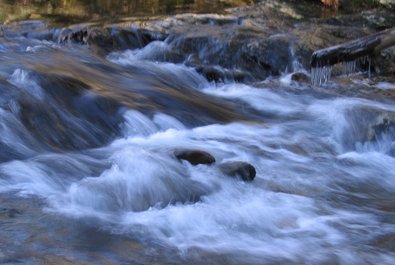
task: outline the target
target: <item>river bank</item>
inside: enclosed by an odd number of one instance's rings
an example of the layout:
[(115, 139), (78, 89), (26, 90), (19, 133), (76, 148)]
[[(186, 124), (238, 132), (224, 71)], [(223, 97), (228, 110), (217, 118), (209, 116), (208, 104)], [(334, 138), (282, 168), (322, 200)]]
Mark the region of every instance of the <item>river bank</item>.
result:
[[(352, 40), (392, 27), (395, 23), (395, 16), (392, 9), (378, 7), (361, 13), (334, 13), (326, 15), (318, 4), (309, 2), (297, 3), (282, 1), (264, 1), (249, 7), (233, 8), (224, 10), (223, 14), (183, 14), (172, 16), (140, 17), (120, 18), (123, 22), (107, 25), (95, 22), (87, 24), (73, 25), (66, 28), (51, 28), (57, 24), (39, 23), (26, 23), (20, 22), (3, 26), (3, 34), (13, 36), (14, 34), (61, 43), (85, 44), (99, 54), (105, 56), (112, 52), (119, 50), (142, 48), (155, 41), (161, 41), (163, 52), (155, 60), (186, 64), (195, 68), (209, 79), (218, 80), (226, 78), (253, 81), (261, 80), (273, 75), (277, 76), (282, 73), (298, 71), (297, 66), (308, 70), (312, 51)], [(389, 48), (376, 57), (371, 66), (372, 71), (385, 75), (392, 75), (394, 70), (394, 48)], [(362, 70), (366, 69), (367, 65), (362, 65)], [(336, 73), (341, 73), (338, 68)]]

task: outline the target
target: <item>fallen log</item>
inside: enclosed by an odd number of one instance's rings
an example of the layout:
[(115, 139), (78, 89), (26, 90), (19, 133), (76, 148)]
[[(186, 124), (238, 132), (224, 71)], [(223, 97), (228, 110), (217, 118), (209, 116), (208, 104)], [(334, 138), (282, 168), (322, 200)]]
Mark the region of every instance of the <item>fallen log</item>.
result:
[(370, 76), (370, 66), (371, 58), (373, 57), (381, 51), (391, 46), (395, 45), (395, 28), (391, 28), (371, 35), (338, 45), (315, 51), (312, 55), (311, 60), (311, 81), (313, 85), (320, 85), (327, 82), (330, 79), (333, 65), (339, 63), (344, 63), (344, 73), (349, 74), (354, 73), (358, 62), (364, 64), (368, 61), (368, 71)]
[(373, 56), (379, 52), (391, 46), (395, 45), (395, 28), (392, 28), (364, 37), (342, 44), (318, 50), (313, 53), (311, 59), (311, 68), (318, 68), (331, 66), (337, 63), (344, 62), (351, 62), (363, 57), (368, 56)]

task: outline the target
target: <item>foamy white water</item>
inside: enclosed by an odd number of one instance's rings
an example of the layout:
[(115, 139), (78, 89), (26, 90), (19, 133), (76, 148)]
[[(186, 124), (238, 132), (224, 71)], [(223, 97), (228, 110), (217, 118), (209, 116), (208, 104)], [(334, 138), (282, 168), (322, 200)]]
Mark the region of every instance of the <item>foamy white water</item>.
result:
[[(258, 263), (263, 259), (295, 262), (357, 264), (368, 262), (389, 263), (395, 260), (391, 253), (367, 251), (358, 240), (368, 242), (376, 236), (394, 231), (395, 226), (392, 222), (383, 224), (375, 208), (368, 208), (360, 202), (344, 202), (333, 197), (353, 185), (356, 189), (355, 194), (375, 200), (375, 194), (367, 193), (363, 189), (372, 189), (395, 194), (395, 159), (381, 148), (365, 150), (360, 142), (348, 142), (357, 136), (354, 131), (356, 125), (347, 112), (363, 107), (394, 112), (392, 106), (356, 99), (299, 101), (294, 95), (292, 103), (288, 105), (290, 95), (281, 95), (271, 91), (235, 84), (217, 88), (213, 87), (204, 90), (208, 93), (242, 100), (259, 111), (271, 111), (282, 110), (281, 114), (300, 113), (300, 117), (294, 120), (274, 125), (233, 123), (224, 125), (212, 125), (188, 129), (173, 117), (159, 113), (151, 118), (137, 111), (125, 111), (124, 138), (119, 139), (107, 146), (91, 151), (92, 154), (100, 154), (99, 163), (106, 165), (100, 174), (91, 174), (90, 165), (83, 162), (96, 159), (89, 155), (61, 154), (55, 156), (75, 171), (80, 171), (79, 176), (59, 174), (60, 168), (47, 166), (53, 158), (46, 155), (39, 155), (24, 161), (11, 161), (0, 165), (2, 190), (16, 190), (23, 194), (37, 194), (48, 201), (48, 210), (61, 213), (66, 216), (83, 218), (94, 217), (108, 223), (110, 231), (117, 234), (137, 234), (176, 248), (184, 255), (196, 248), (212, 252), (225, 253), (248, 263)], [(253, 183), (245, 183), (228, 177), (220, 172), (217, 165), (203, 165), (193, 166), (186, 162), (178, 162), (172, 152), (178, 148), (188, 148), (204, 150), (214, 155), (218, 164), (227, 161), (245, 161), (254, 165), (257, 171), (257, 177)]]
[[(260, 120), (238, 121), (220, 124), (204, 124), (192, 127), (170, 114), (159, 110), (147, 112), (124, 107), (113, 114), (121, 113), (123, 122), (119, 126), (120, 132), (111, 141), (98, 147), (79, 150), (61, 150), (45, 148), (24, 139), (33, 138), (20, 116), (20, 104), (2, 104), (0, 110), (1, 144), (17, 153), (13, 159), (0, 156), (0, 193), (15, 193), (25, 198), (39, 197), (44, 203), (44, 213), (62, 216), (66, 219), (92, 223), (110, 235), (136, 238), (148, 248), (153, 245), (166, 250), (175, 249), (181, 263), (193, 257), (202, 260), (209, 255), (223, 256), (227, 264), (395, 264), (395, 256), (391, 246), (382, 246), (380, 242), (391, 243), (388, 239), (394, 232), (393, 206), (395, 202), (395, 128), (394, 124), (395, 108), (392, 104), (353, 97), (326, 95), (313, 90), (302, 95), (295, 93), (238, 83), (214, 84), (208, 82), (194, 70), (186, 66), (152, 61), (153, 51), (170, 48), (164, 44), (154, 43), (141, 50), (112, 54), (108, 59), (120, 65), (154, 73), (160, 72), (158, 79), (168, 78), (179, 81), (198, 92), (228, 101), (252, 114), (279, 118), (264, 122)], [(30, 73), (19, 68), (8, 74), (7, 83), (19, 89), (17, 92), (42, 102), (46, 95)], [(219, 165), (230, 161), (244, 161), (254, 166), (257, 174), (254, 182), (245, 182), (228, 176), (221, 171)], [(214, 156), (217, 162), (212, 165), (192, 165), (175, 157), (174, 150), (193, 149), (206, 151)], [(68, 119), (81, 128), (85, 128), (73, 111), (59, 106)]]

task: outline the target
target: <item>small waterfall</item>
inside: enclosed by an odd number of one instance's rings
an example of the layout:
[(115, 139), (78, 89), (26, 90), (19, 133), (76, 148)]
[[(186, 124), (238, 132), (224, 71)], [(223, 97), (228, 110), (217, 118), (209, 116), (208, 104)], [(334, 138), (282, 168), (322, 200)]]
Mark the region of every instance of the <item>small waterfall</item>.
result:
[(292, 59), (292, 67), (291, 71), (294, 72), (296, 72), (301, 71), (301, 72), (305, 71), (305, 69), (301, 63), (299, 61), (295, 53), (295, 51), (294, 44), (291, 44), (289, 48), (289, 52), (290, 56)]

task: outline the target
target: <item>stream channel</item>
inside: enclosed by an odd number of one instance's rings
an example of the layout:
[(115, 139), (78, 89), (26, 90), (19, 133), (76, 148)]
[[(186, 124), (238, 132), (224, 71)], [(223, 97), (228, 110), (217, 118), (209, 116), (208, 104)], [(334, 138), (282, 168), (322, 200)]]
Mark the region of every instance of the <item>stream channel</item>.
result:
[[(287, 58), (286, 63), (276, 66), (275, 48), (269, 51), (266, 64), (257, 62), (251, 54), (250, 37), (243, 38), (241, 27), (248, 27), (249, 34), (259, 34), (253, 18), (224, 15), (202, 15), (238, 5), (238, 13), (254, 7), (252, 2), (218, 1), (212, 5), (219, 10), (209, 10), (203, 1), (173, 9), (171, 16), (145, 20), (137, 26), (130, 13), (123, 13), (129, 19), (103, 30), (84, 25), (71, 26), (55, 24), (64, 22), (67, 9), (61, 9), (62, 19), (53, 24), (46, 21), (57, 9), (55, 0), (50, 13), (36, 15), (34, 6), (28, 22), (8, 22), (2, 26), (0, 41), (0, 264), (395, 264), (395, 82), (375, 74), (370, 80), (365, 72), (332, 80), (320, 86), (311, 86), (309, 69), (292, 40), (283, 47), (285, 37), (273, 30), (270, 41), (278, 40)], [(256, 169), (254, 181), (246, 181), (223, 172), (223, 164), (246, 162)], [(214, 156), (216, 163), (194, 165), (175, 156), (176, 150), (202, 150)], [(100, 14), (101, 10), (88, 1), (73, 1), (82, 3), (81, 7)], [(139, 9), (148, 16), (158, 15), (155, 9)], [(216, 35), (222, 29), (225, 33), (214, 40), (206, 37)], [(234, 42), (226, 41), (234, 36), (236, 28), (239, 35)], [(12, 8), (8, 1), (2, 1), (3, 7)], [(163, 5), (159, 12), (170, 12), (160, 0)]]

